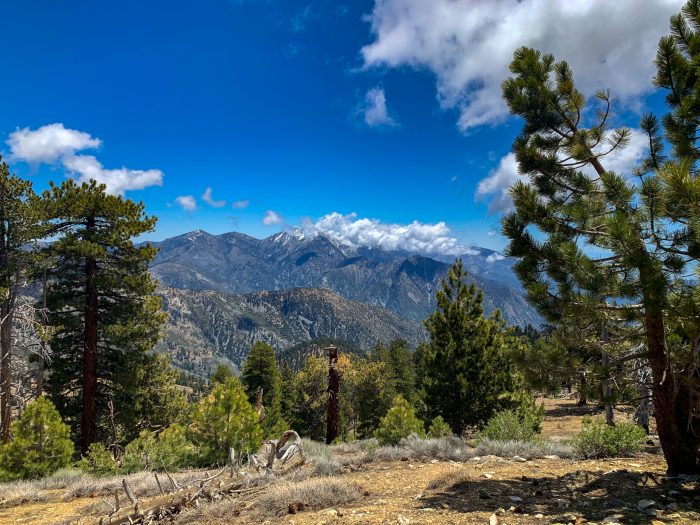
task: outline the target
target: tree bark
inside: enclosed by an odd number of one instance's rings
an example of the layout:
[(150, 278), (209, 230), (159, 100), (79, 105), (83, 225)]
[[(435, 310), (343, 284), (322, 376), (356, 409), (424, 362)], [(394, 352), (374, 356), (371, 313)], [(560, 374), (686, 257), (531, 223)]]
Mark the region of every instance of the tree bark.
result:
[(12, 342), (12, 325), (13, 317), (11, 296), (14, 292), (9, 288), (7, 298), (3, 300), (0, 306), (0, 404), (0, 442), (5, 443), (10, 441), (10, 429), (12, 418), (12, 408), (11, 404), (12, 390), (12, 369), (11, 364)]
[(601, 336), (603, 348), (601, 354), (601, 363), (603, 375), (601, 383), (601, 389), (602, 397), (605, 409), (606, 424), (610, 426), (615, 426), (613, 406), (611, 402), (610, 369), (610, 362), (608, 353), (606, 347), (609, 341), (609, 336), (607, 327), (603, 327)]
[[(85, 293), (86, 297), (85, 312), (83, 363), (83, 399), (81, 429), (81, 447), (83, 452), (87, 452), (89, 445), (97, 440), (96, 435), (97, 405), (96, 401), (97, 393), (97, 334), (98, 312), (98, 293), (96, 280), (97, 276), (97, 262), (94, 257), (87, 257), (85, 263), (85, 272), (86, 282)], [(87, 229), (89, 234), (94, 230), (95, 224), (94, 218), (89, 218), (87, 222)]]

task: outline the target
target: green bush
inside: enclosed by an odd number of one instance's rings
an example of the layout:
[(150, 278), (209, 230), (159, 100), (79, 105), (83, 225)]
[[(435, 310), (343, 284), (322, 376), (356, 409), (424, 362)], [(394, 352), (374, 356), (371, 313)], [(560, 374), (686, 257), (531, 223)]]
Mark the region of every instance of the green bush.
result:
[(480, 433), (481, 437), (484, 437), (494, 441), (530, 441), (534, 439), (537, 434), (535, 426), (533, 422), (530, 418), (524, 416), (517, 411), (513, 410), (507, 410), (497, 413), (491, 417), (484, 428)]
[(101, 441), (90, 444), (87, 452), (80, 460), (77, 464), (78, 468), (83, 471), (100, 476), (117, 474), (120, 470), (119, 467), (112, 454)]
[(200, 400), (193, 414), (191, 429), (193, 441), (198, 446), (201, 459), (207, 464), (224, 463), (228, 460), (229, 448), (234, 448), (236, 454), (251, 452), (257, 452), (262, 443), (262, 430), (258, 421), (258, 415), (250, 404), (241, 384), (238, 380), (229, 378), (223, 383), (216, 383), (208, 396)]
[(381, 421), (379, 426), (374, 433), (380, 444), (397, 444), (402, 438), (407, 437), (412, 434), (416, 434), (420, 437), (425, 437), (424, 426), (422, 421), (415, 415), (415, 409), (400, 395), (395, 398), (392, 406)]
[(157, 436), (151, 432), (145, 431), (137, 438), (126, 446), (122, 460), (122, 469), (128, 473), (138, 472), (143, 470), (170, 471), (189, 466), (194, 463), (194, 448), (192, 444), (187, 438), (185, 428), (178, 424), (174, 424), (160, 432)]
[(646, 434), (643, 428), (633, 423), (618, 423), (614, 426), (610, 426), (600, 419), (593, 420), (586, 418), (583, 423), (583, 430), (572, 440), (572, 444), (577, 454), (586, 458), (596, 458), (626, 456), (641, 450)]
[(61, 468), (68, 466), (71, 460), (74, 450), (70, 435), (69, 427), (62, 421), (60, 416), (52, 402), (43, 396), (28, 404), (18, 420), (14, 421), (11, 426), (12, 441), (0, 447), (0, 479), (7, 481), (18, 479), (36, 478), (49, 475)]
[(441, 416), (438, 416), (433, 419), (431, 423), (427, 434), (429, 438), (437, 438), (448, 437), (453, 435), (451, 429)]

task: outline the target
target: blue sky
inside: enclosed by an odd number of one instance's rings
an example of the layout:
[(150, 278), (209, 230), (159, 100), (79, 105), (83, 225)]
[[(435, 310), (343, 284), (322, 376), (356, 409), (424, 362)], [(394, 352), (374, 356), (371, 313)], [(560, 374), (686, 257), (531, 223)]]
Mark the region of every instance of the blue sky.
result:
[[(512, 49), (523, 44), (535, 45), (569, 59), (586, 82), (584, 89), (617, 88), (621, 112), (617, 123), (635, 127), (640, 111), (662, 109), (649, 84), (654, 47), (679, 1), (655, 0), (630, 24), (628, 11), (613, 9), (605, 20), (596, 22), (599, 32), (619, 32), (619, 40), (583, 45), (591, 30), (559, 31), (556, 24), (592, 22), (604, 0), (590, 0), (590, 8), (548, 7), (543, 0), (506, 1), (458, 0), (356, 0), (345, 2), (322, 0), (79, 1), (27, 0), (3, 5), (0, 134), (0, 148), (16, 173), (31, 178), (39, 190), (52, 180), (98, 173), (130, 198), (142, 200), (159, 221), (154, 240), (200, 228), (215, 233), (236, 230), (261, 237), (291, 226), (328, 224), (364, 239), (361, 228), (399, 235), (418, 235), (430, 245), (430, 235), (501, 250), (505, 243), (497, 232), (500, 214), (508, 205), (503, 186), (515, 176), (507, 156), (519, 123), (505, 114), (498, 87)], [(636, 160), (643, 152), (633, 150), (618, 163)], [(536, 28), (529, 17), (542, 13)], [(628, 8), (636, 4), (629, 0), (617, 2)], [(201, 197), (211, 188), (209, 203)]]

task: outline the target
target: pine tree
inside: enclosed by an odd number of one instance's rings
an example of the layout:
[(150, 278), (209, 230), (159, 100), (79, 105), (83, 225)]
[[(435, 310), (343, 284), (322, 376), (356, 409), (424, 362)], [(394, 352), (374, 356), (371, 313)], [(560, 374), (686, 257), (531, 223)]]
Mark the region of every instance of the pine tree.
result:
[(349, 424), (354, 430), (355, 437), (360, 438), (371, 437), (373, 432), (378, 426), (383, 416), (387, 413), (396, 394), (392, 381), (386, 381), (390, 370), (385, 362), (369, 359), (355, 358), (344, 372), (341, 388), (341, 416), (345, 419), (351, 419)]
[(210, 379), (212, 386), (217, 383), (225, 383), (227, 380), (235, 378), (234, 370), (228, 365), (222, 363), (217, 366)]
[(0, 446), (0, 480), (6, 481), (16, 479), (36, 478), (48, 475), (61, 468), (68, 466), (74, 451), (70, 436), (70, 431), (67, 425), (63, 423), (57, 410), (49, 400), (43, 396), (29, 403), (19, 419), (12, 423), (13, 441)]
[(41, 219), (39, 199), (34, 193), (30, 182), (10, 174), (9, 167), (0, 156), (0, 442), (7, 442), (10, 438), (10, 427), (12, 419), (12, 333), (19, 288), (27, 277), (35, 257), (35, 251), (28, 249), (29, 245), (42, 237), (45, 231)]
[(282, 426), (285, 426), (281, 413), (281, 375), (278, 367), (274, 350), (270, 345), (259, 340), (253, 344), (243, 366), (241, 378), (251, 404), (255, 404), (258, 391), (262, 388), (265, 417), (262, 424), (265, 435), (270, 436), (278, 433)]
[(198, 446), (203, 460), (210, 464), (226, 462), (229, 456), (229, 449), (234, 448), (236, 455), (251, 452), (257, 452), (262, 442), (262, 431), (258, 422), (258, 416), (249, 402), (239, 379), (230, 379), (223, 383), (216, 384), (208, 396), (200, 400), (193, 414), (191, 428), (193, 439)]
[(402, 396), (398, 395), (395, 398), (391, 407), (380, 423), (379, 427), (375, 430), (374, 434), (381, 444), (389, 444), (394, 445), (398, 444), (401, 439), (407, 437), (412, 434), (416, 434), (420, 437), (425, 437), (424, 426), (422, 421), (415, 415), (415, 410)]
[(374, 359), (383, 362), (387, 365), (388, 379), (391, 381), (393, 390), (398, 394), (401, 394), (405, 399), (411, 403), (416, 402), (416, 373), (412, 353), (406, 340), (400, 339), (392, 340), (388, 347), (384, 346), (381, 342), (374, 347), (371, 353)]
[(459, 259), (449, 271), (447, 279), (443, 279), (442, 288), (436, 295), (438, 309), (424, 322), (431, 340), (423, 350), (423, 383), (427, 413), (430, 418), (440, 415), (447, 421), (455, 434), (460, 434), (466, 427), (485, 423), (494, 412), (512, 404), (512, 393), (515, 385), (510, 363), (504, 352), (505, 334), (504, 324), (498, 313), (488, 319), (483, 316), (483, 293), (473, 285), (466, 284), (467, 275)]
[(125, 407), (116, 407), (110, 401), (130, 398), (134, 382), (124, 380), (136, 374), (159, 337), (165, 318), (161, 310), (161, 299), (154, 295), (156, 285), (148, 271), (148, 264), (156, 253), (150, 245), (134, 246), (133, 237), (153, 230), (156, 219), (145, 215), (143, 204), (106, 193), (106, 187), (93, 181), (79, 185), (69, 180), (58, 186), (52, 185), (43, 195), (52, 225), (52, 232), (59, 237), (47, 250), (53, 264), (50, 270), (47, 305), (50, 312), (49, 322), (56, 330), (51, 342), (53, 355), (47, 389), (62, 415), (72, 426), (79, 427), (80, 447), (85, 453), (90, 443), (114, 433), (114, 411)]
[[(693, 383), (668, 344), (666, 319), (671, 298), (688, 286), (683, 278), (684, 270), (700, 253), (696, 211), (700, 205), (700, 183), (690, 168), (689, 160), (664, 163), (659, 125), (653, 116), (644, 116), (640, 125), (650, 145), (649, 157), (632, 173), (616, 173), (605, 169), (606, 155), (625, 146), (631, 137), (628, 128), (608, 129), (611, 106), (609, 93), (600, 91), (595, 97), (602, 106), (595, 122), (585, 128), (583, 116), (591, 113), (583, 95), (576, 88), (569, 65), (532, 49), (517, 49), (510, 67), (513, 76), (503, 83), (503, 94), (511, 112), (524, 118), (523, 131), (513, 145), (519, 170), (529, 181), (518, 181), (511, 190), (515, 211), (503, 218), (503, 232), (510, 240), (508, 254), (519, 259), (514, 269), (527, 290), (528, 297), (551, 322), (564, 323), (573, 318), (586, 318), (591, 327), (604, 335), (611, 328), (619, 332), (641, 327), (653, 376), (653, 396), (659, 436), (670, 473), (697, 472), (700, 468), (698, 453), (700, 436), (691, 429), (697, 426), (697, 398), (692, 395)], [(670, 138), (676, 142), (676, 152), (685, 155), (689, 150), (673, 132)]]
[(112, 436), (111, 442), (132, 440), (143, 431), (155, 432), (163, 429), (177, 422), (187, 422), (190, 407), (184, 394), (176, 384), (180, 373), (171, 366), (169, 354), (142, 354), (139, 366), (132, 366), (125, 369), (125, 373), (116, 375), (115, 382), (121, 386), (115, 393), (113, 404), (117, 412), (115, 419), (122, 429), (120, 436)]

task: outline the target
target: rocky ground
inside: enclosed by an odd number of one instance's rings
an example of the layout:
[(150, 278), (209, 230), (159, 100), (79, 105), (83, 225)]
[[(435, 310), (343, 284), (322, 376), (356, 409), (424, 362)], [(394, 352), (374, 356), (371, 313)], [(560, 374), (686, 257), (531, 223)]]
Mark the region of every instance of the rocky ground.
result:
[[(214, 502), (184, 513), (175, 522), (188, 524), (263, 523), (270, 525), (431, 524), (487, 524), (491, 525), (613, 523), (631, 524), (700, 523), (700, 483), (694, 478), (670, 478), (665, 476), (665, 465), (656, 446), (650, 445), (644, 453), (632, 458), (582, 461), (552, 457), (532, 460), (479, 456), (461, 462), (430, 460), (424, 461), (354, 462), (353, 451), (336, 456), (345, 465), (340, 473), (319, 482), (328, 484), (330, 493), (336, 483), (356, 487), (357, 497), (341, 505), (329, 503), (324, 508), (309, 510), (307, 504), (288, 495), (277, 515), (261, 515), (257, 507), (261, 500), (253, 498), (239, 504)], [(0, 503), (0, 524), (92, 523), (102, 502), (99, 496), (67, 499), (64, 491), (55, 490), (55, 494), (48, 494), (44, 501), (11, 506)], [(548, 401), (543, 433), (552, 440), (565, 440), (579, 430), (583, 414), (592, 408), (581, 409), (569, 400)]]

